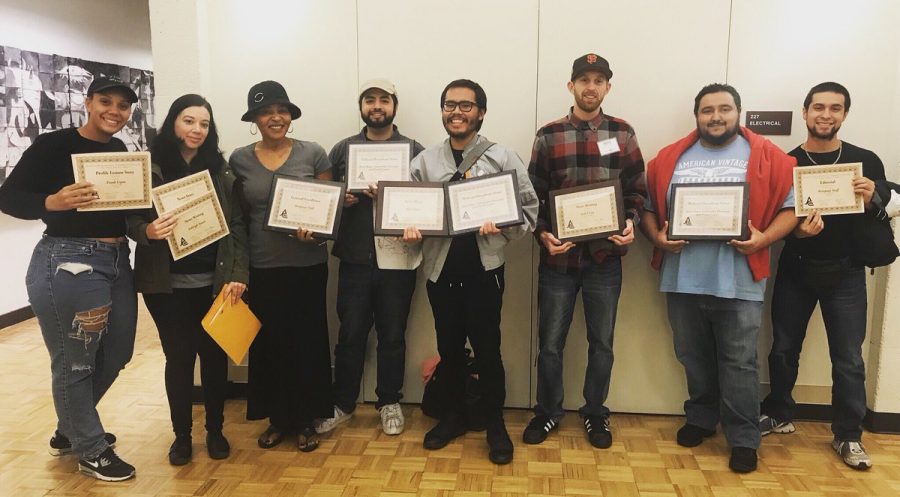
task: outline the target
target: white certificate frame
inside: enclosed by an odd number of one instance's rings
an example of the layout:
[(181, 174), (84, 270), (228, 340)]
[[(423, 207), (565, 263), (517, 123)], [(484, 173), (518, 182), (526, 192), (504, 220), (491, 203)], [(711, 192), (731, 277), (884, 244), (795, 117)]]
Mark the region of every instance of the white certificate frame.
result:
[[(749, 185), (745, 182), (712, 182), (710, 183), (677, 183), (671, 185), (671, 198), (668, 213), (669, 230), (668, 235), (669, 240), (746, 240), (749, 236), (749, 229), (747, 225), (749, 202)], [(695, 220), (697, 216), (696, 209), (711, 202), (720, 202), (731, 202), (731, 208), (724, 212), (718, 214), (719, 218), (726, 216), (725, 222), (710, 228), (699, 227)]]
[[(423, 236), (449, 236), (447, 218), (447, 198), (443, 183), (439, 182), (389, 181), (383, 181), (378, 184), (378, 197), (376, 201), (376, 209), (374, 234), (378, 236), (402, 236), (406, 227), (415, 226)], [(398, 218), (394, 207), (409, 201), (416, 196), (420, 202), (432, 202), (434, 209), (434, 222), (427, 222), (423, 224), (412, 222), (404, 223), (402, 219)]]
[[(810, 216), (813, 210), (824, 216), (832, 215), (861, 213), (865, 211), (864, 202), (861, 194), (853, 193), (852, 179), (863, 176), (862, 162), (826, 165), (808, 166), (798, 166), (793, 169), (793, 181), (795, 197), (795, 216), (800, 217)], [(827, 201), (822, 202), (820, 188), (842, 188), (849, 191), (842, 192), (847, 201), (842, 204), (834, 205)], [(853, 201), (849, 202), (852, 195)]]
[[(625, 226), (624, 205), (622, 188), (620, 180), (609, 180), (595, 183), (550, 191), (549, 197), (552, 231), (555, 237), (562, 241), (578, 242), (607, 237), (621, 232)], [(582, 227), (572, 224), (572, 215), (566, 215), (574, 210), (592, 209), (609, 209), (610, 222), (594, 226)], [(594, 203), (590, 205), (578, 205), (580, 204)]]
[[(315, 238), (326, 239), (333, 239), (337, 237), (346, 189), (346, 184), (336, 182), (276, 174), (273, 178), (266, 213), (266, 219), (263, 229), (294, 234), (300, 227), (312, 232)], [(322, 219), (318, 222), (300, 222), (293, 213), (297, 208), (306, 209), (325, 209), (325, 212), (317, 212), (316, 216)], [(296, 205), (296, 195), (307, 195), (300, 205)], [(290, 208), (286, 203), (295, 202)]]
[(205, 169), (199, 172), (159, 186), (152, 189), (151, 193), (153, 204), (158, 214), (161, 215), (193, 200), (209, 193), (216, 194), (211, 176), (208, 170)]
[[(485, 222), (492, 221), (499, 228), (520, 225), (525, 222), (520, 198), (516, 170), (510, 170), (459, 181), (446, 183), (444, 187), (446, 191), (448, 228), (450, 236), (479, 231)], [(486, 196), (496, 197), (491, 203), (497, 204), (496, 196), (502, 196), (503, 211), (497, 212), (484, 206)]]
[[(177, 261), (227, 236), (230, 231), (218, 198), (215, 193), (211, 192), (184, 203), (169, 211), (178, 220), (172, 232), (166, 239), (168, 243), (173, 259)], [(196, 240), (185, 239), (183, 230), (197, 229), (205, 222), (209, 222), (212, 230), (207, 229), (207, 233)]]
[[(151, 162), (150, 153), (145, 151), (140, 152), (112, 152), (77, 154), (72, 154), (72, 165), (75, 182), (87, 181), (92, 182), (99, 196), (89, 206), (77, 208), (77, 212), (120, 210), (152, 208), (151, 189)], [(118, 181), (126, 177), (131, 181), (140, 182), (140, 194), (129, 196), (119, 199), (114, 198), (108, 199), (110, 195), (114, 196), (104, 184), (109, 181)]]
[[(347, 192), (356, 193), (362, 192), (368, 189), (369, 185), (378, 183), (382, 181), (406, 181), (410, 180), (409, 165), (412, 154), (412, 143), (408, 141), (392, 141), (394, 142), (370, 143), (349, 143), (348, 148), (348, 155), (346, 175)], [(392, 161), (398, 161), (392, 164), (384, 164)], [(381, 162), (376, 165), (372, 162)]]

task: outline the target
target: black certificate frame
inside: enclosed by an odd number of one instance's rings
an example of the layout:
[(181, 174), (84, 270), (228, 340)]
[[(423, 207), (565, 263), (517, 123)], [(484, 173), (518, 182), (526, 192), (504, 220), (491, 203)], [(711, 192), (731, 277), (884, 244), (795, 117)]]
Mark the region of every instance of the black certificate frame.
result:
[(442, 211), (444, 228), (440, 230), (420, 229), (419, 230), (423, 237), (427, 236), (434, 237), (449, 237), (447, 214), (448, 213), (447, 202), (448, 203), (446, 190), (444, 189), (445, 183), (439, 182), (393, 181), (380, 181), (378, 184), (378, 198), (376, 201), (376, 209), (374, 233), (377, 236), (402, 236), (404, 233), (404, 229), (390, 229), (382, 228), (385, 204), (382, 200), (387, 195), (386, 191), (392, 188), (416, 188), (441, 190), (443, 197), (443, 206)]
[(475, 183), (506, 176), (511, 183), (516, 207), (516, 218), (495, 222), (496, 228), (502, 228), (520, 225), (525, 223), (524, 213), (522, 211), (522, 206), (518, 184), (517, 171), (513, 170), (509, 170), (496, 173), (480, 176), (473, 178), (453, 182), (449, 182), (444, 184), (447, 209), (446, 214), (449, 237), (472, 232), (478, 232), (482, 226), (458, 229), (454, 227), (453, 220), (453, 203), (451, 199), (451, 190), (457, 188), (465, 188), (470, 186)]
[(346, 190), (346, 184), (339, 182), (329, 181), (310, 178), (303, 178), (291, 175), (275, 174), (273, 176), (268, 197), (266, 211), (266, 220), (263, 226), (263, 230), (273, 231), (291, 234), (296, 234), (297, 229), (269, 225), (269, 221), (275, 201), (274, 196), (276, 192), (276, 186), (279, 181), (287, 181), (295, 183), (306, 183), (319, 185), (334, 188), (336, 197), (334, 219), (331, 232), (313, 231), (313, 238), (317, 239), (332, 240), (336, 239), (339, 231), (340, 224)]
[[(579, 242), (603, 238), (620, 233), (625, 227), (625, 220), (623, 192), (620, 180), (614, 179), (561, 189), (553, 190), (549, 192), (549, 199), (551, 219), (551, 226), (552, 232), (557, 239), (564, 242)], [(606, 231), (568, 237), (560, 238), (560, 232), (558, 228), (557, 204), (557, 197), (588, 191), (602, 189), (612, 187), (614, 190), (614, 196), (615, 206), (617, 213), (617, 229)]]
[[(750, 234), (748, 224), (749, 194), (749, 185), (745, 182), (710, 182), (708, 183), (676, 183), (671, 185), (671, 200), (669, 204), (668, 215), (669, 231), (667, 235), (669, 240), (683, 240), (687, 241), (696, 240), (714, 241), (747, 240)], [(728, 188), (741, 189), (742, 204), (740, 224), (741, 228), (739, 237), (732, 234), (679, 234), (675, 232), (680, 224), (675, 224), (675, 206), (680, 195), (702, 192), (703, 189)]]

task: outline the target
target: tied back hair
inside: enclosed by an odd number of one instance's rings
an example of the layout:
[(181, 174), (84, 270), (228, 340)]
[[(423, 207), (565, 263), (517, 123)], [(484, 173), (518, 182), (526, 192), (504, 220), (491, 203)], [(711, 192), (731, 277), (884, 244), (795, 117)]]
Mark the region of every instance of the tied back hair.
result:
[(151, 152), (154, 162), (160, 166), (164, 177), (167, 181), (184, 176), (187, 171), (181, 166), (184, 162), (180, 150), (183, 141), (176, 136), (174, 131), (175, 121), (180, 113), (187, 108), (197, 106), (206, 108), (210, 115), (208, 134), (205, 141), (198, 150), (197, 156), (191, 161), (201, 165), (213, 174), (217, 172), (223, 167), (224, 158), (218, 146), (219, 139), (211, 105), (204, 97), (196, 94), (187, 94), (180, 97), (173, 102), (155, 140), (151, 147)]

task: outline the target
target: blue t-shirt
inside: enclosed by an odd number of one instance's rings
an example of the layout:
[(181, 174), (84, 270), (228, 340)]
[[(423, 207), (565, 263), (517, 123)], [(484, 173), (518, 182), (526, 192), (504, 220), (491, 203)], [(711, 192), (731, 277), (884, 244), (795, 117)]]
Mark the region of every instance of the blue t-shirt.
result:
[[(723, 241), (703, 241), (695, 240), (689, 242), (678, 255), (665, 251), (661, 269), (660, 291), (709, 295), (720, 297), (756, 301), (763, 301), (766, 279), (755, 282), (745, 256)], [(699, 141), (683, 153), (676, 165), (667, 195), (667, 203), (671, 193), (671, 184), (678, 183), (740, 182), (746, 181), (746, 173), (750, 152), (749, 142), (739, 135), (732, 143), (722, 148), (706, 148)], [(794, 207), (793, 188), (782, 203), (782, 208)]]

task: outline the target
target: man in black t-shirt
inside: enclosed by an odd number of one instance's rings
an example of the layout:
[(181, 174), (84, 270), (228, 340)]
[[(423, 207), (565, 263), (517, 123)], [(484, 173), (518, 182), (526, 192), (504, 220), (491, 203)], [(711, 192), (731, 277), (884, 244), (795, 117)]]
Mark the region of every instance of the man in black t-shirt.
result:
[(786, 239), (775, 280), (772, 300), (773, 346), (768, 358), (771, 392), (763, 401), (759, 426), (762, 434), (793, 432), (794, 400), (791, 393), (797, 378), (800, 352), (810, 317), (818, 301), (824, 320), (832, 363), (833, 447), (847, 465), (857, 469), (871, 468), (871, 460), (860, 442), (862, 431), (861, 424), (866, 411), (865, 370), (862, 354), (862, 345), (866, 333), (867, 299), (864, 267), (854, 260), (852, 233), (855, 224), (864, 221), (869, 214), (876, 181), (885, 179), (883, 163), (873, 152), (839, 140), (837, 134), (850, 109), (850, 95), (846, 88), (837, 83), (827, 82), (812, 87), (804, 102), (803, 116), (808, 129), (807, 141), (790, 152), (798, 161), (798, 167), (862, 162), (864, 175), (853, 182), (855, 193), (863, 197), (866, 213), (823, 216), (817, 211), (805, 218)]

